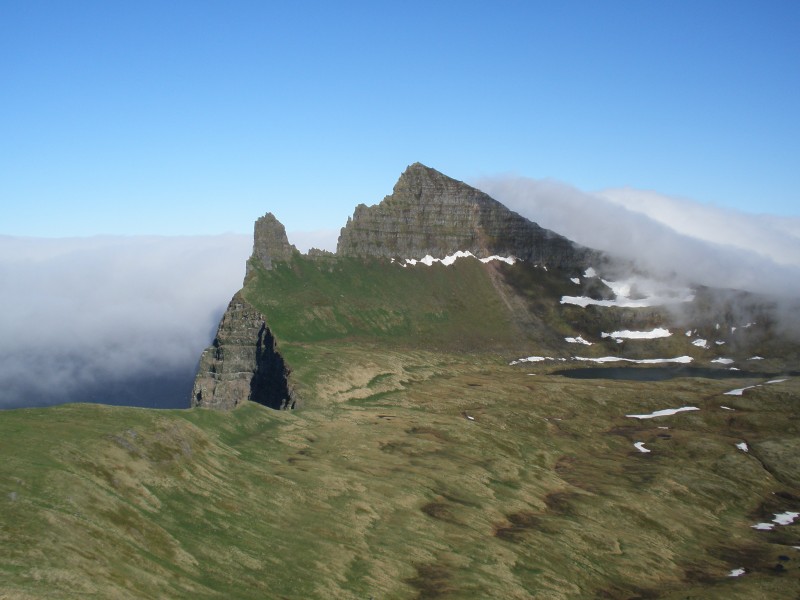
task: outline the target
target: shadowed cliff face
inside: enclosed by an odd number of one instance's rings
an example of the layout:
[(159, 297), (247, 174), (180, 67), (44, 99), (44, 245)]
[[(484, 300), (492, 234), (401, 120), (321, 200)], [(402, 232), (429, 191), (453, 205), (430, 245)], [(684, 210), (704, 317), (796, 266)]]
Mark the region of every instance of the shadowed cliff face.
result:
[(480, 258), (494, 255), (513, 256), (537, 264), (559, 268), (579, 268), (588, 264), (592, 256), (597, 264), (597, 253), (578, 246), (562, 236), (543, 228), (512, 211), (482, 192), (416, 162), (402, 174), (391, 195), (375, 206), (359, 205), (341, 232), (337, 250), (338, 255), (360, 257), (372, 256), (381, 257), (420, 258), (428, 254), (437, 257), (443, 257), (459, 250), (468, 250)]
[(250, 400), (272, 408), (281, 410), (294, 408), (295, 402), (288, 386), (288, 377), (289, 371), (281, 354), (277, 352), (275, 340), (269, 328), (263, 323), (258, 334), (255, 357), (256, 368), (250, 383)]
[(201, 357), (191, 399), (192, 405), (222, 409), (232, 409), (245, 400), (253, 401), (275, 409), (294, 408), (295, 400), (288, 386), (288, 369), (282, 357), (276, 350), (274, 338), (261, 314), (237, 293), (232, 300), (222, 319), (212, 346), (205, 351)]

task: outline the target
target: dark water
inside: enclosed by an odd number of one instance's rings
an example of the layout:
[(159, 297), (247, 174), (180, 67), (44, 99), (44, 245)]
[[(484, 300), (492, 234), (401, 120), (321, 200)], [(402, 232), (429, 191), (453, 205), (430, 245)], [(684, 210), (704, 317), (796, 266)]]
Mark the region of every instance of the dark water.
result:
[[(779, 373), (768, 373), (739, 370), (720, 369), (697, 367), (675, 366), (643, 367), (593, 367), (573, 369), (565, 369), (554, 371), (553, 374), (578, 379), (603, 379), (641, 381), (660, 381), (672, 379), (689, 377), (715, 379), (736, 379), (769, 378), (779, 376)], [(793, 372), (788, 374), (796, 376), (797, 372)]]

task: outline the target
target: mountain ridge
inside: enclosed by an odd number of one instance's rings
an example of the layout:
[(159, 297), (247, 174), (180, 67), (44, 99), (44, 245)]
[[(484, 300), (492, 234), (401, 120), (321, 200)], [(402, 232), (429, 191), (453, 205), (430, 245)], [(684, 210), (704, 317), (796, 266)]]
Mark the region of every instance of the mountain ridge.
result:
[[(760, 347), (776, 333), (764, 316), (758, 328), (742, 329), (741, 308), (749, 303), (748, 314), (765, 315), (761, 302), (730, 294), (714, 295), (702, 290), (680, 294), (640, 277), (616, 282), (601, 274), (619, 267), (604, 254), (579, 245), (518, 215), (481, 191), (416, 162), (401, 174), (391, 193), (375, 206), (358, 205), (341, 232), (336, 253), (317, 251), (301, 254), (288, 240), (284, 227), (271, 212), (255, 222), (253, 252), (248, 261), (244, 287), (224, 317), (212, 347), (204, 353), (192, 397), (192, 405), (232, 408), (247, 399), (273, 406), (259, 388), (233, 383), (230, 379), (263, 377), (263, 373), (273, 373), (281, 395), (279, 407), (298, 406), (302, 393), (287, 360), (284, 368), (272, 369), (273, 359), (259, 351), (261, 326), (272, 341), (270, 347), (281, 361), (289, 346), (336, 339), (367, 340), (389, 346), (418, 347), (425, 344), (448, 351), (476, 347), (509, 354), (508, 361), (535, 354), (564, 361), (574, 348), (569, 340), (593, 340), (583, 349), (588, 360), (617, 356), (634, 360), (658, 359), (666, 352), (699, 360), (728, 359), (725, 350), (741, 356)], [(644, 335), (653, 327), (688, 328), (693, 335), (660, 340), (626, 341), (609, 335), (616, 330), (637, 329)], [(241, 320), (243, 302), (258, 319)], [(696, 344), (703, 336), (716, 339), (714, 344)], [(225, 399), (216, 399), (214, 391), (218, 386)], [(425, 266), (402, 270), (422, 260)], [(236, 398), (224, 390), (238, 389)], [(490, 258), (505, 258), (510, 265)]]
[[(417, 162), (408, 166), (393, 187), (393, 192), (374, 206), (358, 205), (342, 229), (335, 254), (313, 250), (304, 256), (289, 241), (283, 224), (269, 211), (254, 223), (253, 249), (244, 280), (245, 287), (262, 271), (271, 272), (280, 265), (299, 260), (377, 260), (451, 256), (463, 252), (485, 260), (495, 256), (525, 261), (544, 269), (566, 270), (577, 274), (592, 265), (598, 266), (606, 260), (601, 253), (579, 246), (563, 236), (543, 228), (514, 212), (481, 191)], [(266, 318), (241, 293), (237, 293), (222, 318), (212, 346), (203, 353), (192, 390), (191, 405), (230, 409), (247, 399), (271, 406), (276, 402), (266, 400), (264, 385), (258, 393), (248, 384), (270, 371), (282, 390), (290, 370), (272, 367), (274, 360), (283, 361), (274, 341), (270, 343), (275, 356), (260, 350), (262, 327), (271, 341), (273, 335)], [(497, 293), (521, 323), (532, 321), (518, 300), (513, 307), (509, 299), (515, 295), (493, 274), (489, 279)], [(283, 399), (276, 407), (296, 406), (299, 395), (281, 392)]]
[[(799, 597), (800, 561), (794, 553), (800, 509), (800, 384), (796, 346), (785, 344), (757, 298), (710, 288), (675, 289), (638, 274), (529, 260), (407, 260), (410, 256), (353, 256), (295, 251), (279, 221), (269, 213), (259, 220), (244, 285), (232, 298), (212, 345), (201, 357), (191, 409), (159, 411), (86, 404), (8, 411), (1, 423), (0, 499), (3, 503), (0, 596), (14, 598), (409, 598), (635, 598), (737, 600)], [(625, 378), (615, 378), (606, 363), (625, 365)], [(398, 252), (432, 250), (420, 244)]]

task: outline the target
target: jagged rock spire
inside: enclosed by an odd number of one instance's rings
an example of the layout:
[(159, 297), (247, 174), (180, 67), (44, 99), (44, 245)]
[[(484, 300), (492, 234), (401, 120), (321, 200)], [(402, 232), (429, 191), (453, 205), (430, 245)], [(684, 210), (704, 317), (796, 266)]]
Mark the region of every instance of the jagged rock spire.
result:
[(272, 213), (268, 213), (256, 220), (254, 227), (254, 241), (252, 257), (258, 260), (268, 270), (272, 268), (273, 262), (290, 260), (293, 256), (299, 252), (295, 246), (289, 243), (285, 228)]

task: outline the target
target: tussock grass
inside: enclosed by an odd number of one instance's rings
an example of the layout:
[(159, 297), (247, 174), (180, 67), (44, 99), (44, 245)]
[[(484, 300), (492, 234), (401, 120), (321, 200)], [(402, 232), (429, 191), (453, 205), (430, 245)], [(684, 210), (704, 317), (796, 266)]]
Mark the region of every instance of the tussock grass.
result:
[[(507, 364), (527, 350), (563, 352), (562, 336), (576, 332), (572, 309), (556, 304), (566, 275), (469, 262), (407, 270), (380, 262), (297, 260), (251, 279), (244, 293), (268, 318), (305, 404), (295, 412), (276, 412), (248, 402), (230, 413), (207, 410), (159, 411), (90, 405), (7, 411), (0, 414), (0, 598), (686, 598), (796, 598), (800, 592), (800, 524), (760, 533), (749, 526), (780, 511), (800, 510), (800, 462), (797, 451), (800, 380), (749, 389), (741, 398), (722, 395), (732, 386), (723, 380), (687, 379), (653, 382), (575, 380), (548, 374), (548, 367)], [(624, 416), (688, 404), (701, 410), (641, 422)], [(743, 577), (728, 578), (730, 569), (747, 568)], [(746, 440), (752, 450), (745, 454), (733, 445)], [(634, 448), (639, 440), (652, 451), (645, 455)]]

